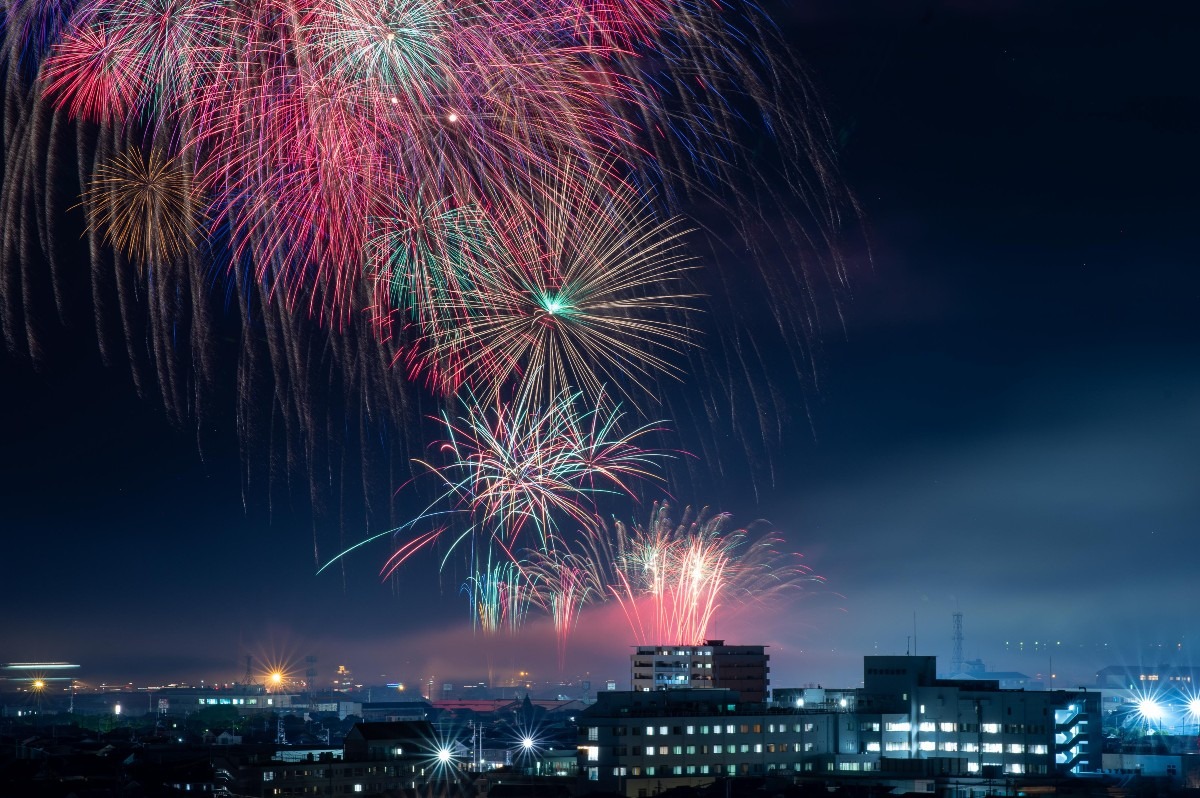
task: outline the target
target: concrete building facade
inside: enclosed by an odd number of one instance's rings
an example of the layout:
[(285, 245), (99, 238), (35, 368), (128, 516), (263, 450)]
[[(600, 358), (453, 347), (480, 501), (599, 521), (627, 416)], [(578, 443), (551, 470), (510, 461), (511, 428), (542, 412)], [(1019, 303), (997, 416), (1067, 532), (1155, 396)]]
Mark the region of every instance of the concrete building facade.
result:
[(677, 689), (726, 689), (738, 691), (742, 702), (759, 703), (767, 701), (769, 686), (769, 656), (762, 645), (737, 646), (725, 645), (724, 640), (710, 640), (701, 645), (683, 645), (637, 646), (631, 657), (631, 682), (633, 691), (644, 692)]
[(934, 657), (865, 657), (862, 689), (821, 691), (825, 700), (771, 706), (744, 702), (733, 691), (717, 689), (648, 690), (600, 694), (598, 702), (579, 717), (579, 769), (594, 790), (616, 790), (630, 796), (650, 795), (674, 786), (706, 784), (721, 776), (844, 776), (897, 773), (971, 779), (1053, 777), (1099, 770), (1102, 747), (1099, 694), (1094, 691), (1044, 691), (1002, 690), (994, 681), (937, 679)]

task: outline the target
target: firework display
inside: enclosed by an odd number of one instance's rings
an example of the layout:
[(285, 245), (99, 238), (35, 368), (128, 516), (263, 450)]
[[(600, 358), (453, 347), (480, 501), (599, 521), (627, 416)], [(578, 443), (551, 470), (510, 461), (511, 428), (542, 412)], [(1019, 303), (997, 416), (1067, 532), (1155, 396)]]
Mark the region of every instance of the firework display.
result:
[(160, 263), (178, 256), (190, 248), (199, 222), (188, 175), (176, 158), (167, 158), (157, 151), (144, 158), (137, 152), (125, 151), (98, 167), (83, 195), (89, 214), (90, 227), (101, 231), (103, 238), (139, 266)]
[(687, 507), (677, 518), (668, 503), (655, 503), (645, 525), (615, 521), (611, 528), (606, 525), (593, 526), (583, 545), (587, 560), (595, 564), (595, 580), (602, 585), (607, 599), (618, 602), (639, 644), (655, 644), (663, 642), (698, 644), (706, 639), (716, 611), (724, 604), (767, 603), (807, 582), (822, 581), (794, 554), (780, 549), (784, 541), (769, 531), (756, 531), (752, 528), (731, 528), (732, 515)]
[(651, 424), (625, 433), (619, 427), (624, 413), (602, 404), (582, 412), (580, 394), (561, 394), (553, 404), (534, 408), (519, 402), (488, 407), (468, 400), (464, 417), (443, 419), (448, 438), (435, 446), (444, 462), (417, 461), (441, 482), (445, 490), (427, 512), (449, 507), (468, 521), (468, 530), (481, 532), (510, 551), (552, 547), (554, 532), (563, 521), (584, 525), (590, 523), (594, 498), (603, 494), (634, 495), (633, 481), (657, 478), (656, 466), (666, 453), (638, 446), (639, 440), (657, 428)]
[[(636, 628), (678, 639), (700, 639), (722, 600), (774, 583), (789, 586), (803, 573), (770, 559), (770, 546), (725, 531), (726, 515), (685, 515), (676, 529), (663, 504), (645, 529), (617, 524), (608, 543), (597, 542), (598, 499), (637, 500), (662, 481), (664, 424), (640, 421), (701, 358), (697, 319), (717, 318), (719, 366), (703, 365), (705, 379), (751, 361), (764, 345), (746, 336), (734, 293), (760, 291), (777, 339), (802, 363), (819, 320), (813, 277), (838, 286), (844, 275), (832, 241), (844, 206), (823, 121), (805, 110), (803, 82), (771, 54), (771, 24), (743, 3), (675, 0), (10, 0), (3, 6), (4, 127), (2, 321), (8, 347), (39, 357), (39, 292), (48, 286), (61, 317), (71, 300), (60, 237), (63, 185), (78, 180), (99, 345), (109, 363), (125, 350), (139, 391), (158, 392), (175, 418), (203, 417), (215, 373), (214, 305), (237, 318), (238, 430), (248, 453), (263, 439), (286, 452), (286, 469), (312, 473), (313, 508), (334, 472), (347, 473), (330, 452), (358, 451), (365, 494), (377, 438), (400, 439), (393, 449), (436, 484), (435, 498), (410, 522), (351, 546), (321, 568), (377, 538), (396, 542), (381, 574), (390, 578), (416, 553), (437, 547), (469, 563), (465, 589), (483, 631), (517, 630), (531, 605), (546, 609), (564, 641), (583, 606), (602, 597), (619, 601)], [(748, 252), (773, 265), (710, 277), (690, 245), (708, 223), (683, 219), (683, 209), (717, 207)], [(695, 401), (701, 412), (741, 430), (771, 426), (772, 378), (746, 379), (753, 401), (720, 403), (720, 387)], [(438, 416), (444, 438), (428, 457), (410, 457), (411, 410), (422, 386), (449, 409)], [(771, 178), (747, 153), (772, 146)], [(646, 596), (655, 597), (652, 623), (640, 617)], [(813, 261), (791, 254), (802, 249), (829, 257)], [(259, 478), (248, 463), (244, 485)]]

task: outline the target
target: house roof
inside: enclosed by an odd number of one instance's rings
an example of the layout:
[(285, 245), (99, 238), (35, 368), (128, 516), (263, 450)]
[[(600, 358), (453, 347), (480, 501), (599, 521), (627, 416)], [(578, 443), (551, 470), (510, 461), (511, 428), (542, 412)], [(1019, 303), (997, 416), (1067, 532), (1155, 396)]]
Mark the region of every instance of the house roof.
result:
[(404, 739), (426, 739), (430, 737), (432, 729), (427, 721), (392, 721), (390, 722), (374, 722), (356, 723), (346, 735), (347, 739), (354, 737), (369, 741), (376, 741)]

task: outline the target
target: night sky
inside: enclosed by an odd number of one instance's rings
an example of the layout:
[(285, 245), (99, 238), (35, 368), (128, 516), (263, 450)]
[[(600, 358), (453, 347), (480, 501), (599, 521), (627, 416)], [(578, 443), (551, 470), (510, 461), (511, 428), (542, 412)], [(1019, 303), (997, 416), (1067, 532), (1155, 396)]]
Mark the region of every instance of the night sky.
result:
[[(1200, 272), (1200, 159), (1199, 20), (1179, 3), (1048, 2), (1037, 0), (805, 0), (773, 13), (826, 107), (848, 183), (862, 204), (865, 235), (847, 237), (853, 295), (842, 303), (843, 322), (827, 324), (818, 353), (818, 390), (796, 399), (772, 484), (711, 490), (711, 501), (745, 521), (767, 518), (823, 580), (776, 604), (720, 613), (709, 631), (731, 643), (771, 645), (773, 684), (857, 685), (863, 654), (934, 653), (949, 667), (953, 612), (964, 613), (964, 657), (1074, 687), (1110, 663), (1200, 662), (1195, 620), (1200, 521)], [(199, 448), (194, 427), (171, 425), (155, 402), (137, 397), (125, 369), (101, 366), (88, 318), (70, 319), (37, 369), (25, 357), (2, 353), (0, 661), (63, 660), (81, 663), (85, 680), (231, 681), (242, 676), (244, 656), (298, 663), (315, 653), (324, 677), (344, 663), (367, 682), (503, 680), (519, 669), (551, 681), (560, 677), (545, 622), (533, 619), (518, 639), (473, 637), (465, 603), (431, 556), (389, 583), (378, 580), (384, 547), (349, 558), (343, 571), (314, 575), (314, 542), (364, 538), (361, 508), (312, 514), (302, 484), (243, 487), (231, 412), (219, 415)], [(587, 610), (572, 642), (564, 677), (628, 680), (628, 649), (619, 617)]]

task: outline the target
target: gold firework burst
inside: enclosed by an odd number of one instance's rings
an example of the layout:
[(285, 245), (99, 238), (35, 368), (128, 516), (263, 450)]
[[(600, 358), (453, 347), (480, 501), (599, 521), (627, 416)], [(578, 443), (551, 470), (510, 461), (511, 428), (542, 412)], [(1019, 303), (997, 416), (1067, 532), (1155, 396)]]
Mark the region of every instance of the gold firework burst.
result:
[(100, 231), (105, 242), (140, 266), (168, 261), (190, 250), (194, 243), (194, 235), (203, 216), (198, 206), (190, 175), (179, 156), (168, 156), (158, 150), (152, 150), (147, 157), (135, 148), (120, 153), (98, 165), (81, 197), (87, 210), (89, 231)]

